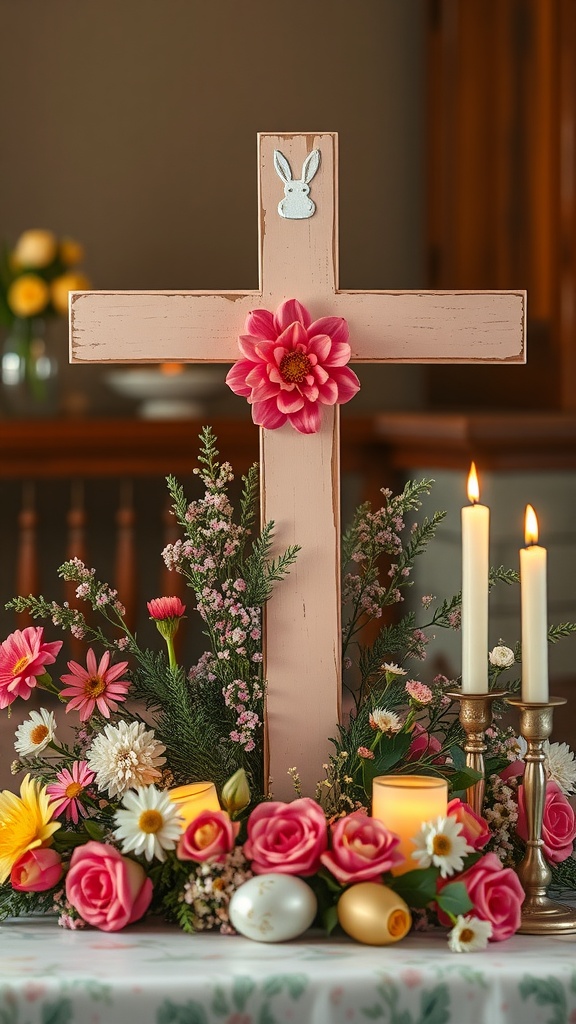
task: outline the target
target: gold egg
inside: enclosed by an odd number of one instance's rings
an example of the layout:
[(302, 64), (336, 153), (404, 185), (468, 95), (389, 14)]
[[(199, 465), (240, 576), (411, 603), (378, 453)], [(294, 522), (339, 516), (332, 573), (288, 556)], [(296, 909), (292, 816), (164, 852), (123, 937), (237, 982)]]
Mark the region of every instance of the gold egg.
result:
[(398, 941), (405, 937), (411, 926), (411, 914), (406, 902), (388, 887), (374, 882), (364, 882), (352, 886), (342, 894), (338, 902), (337, 909), (339, 923), (347, 934), (361, 943), (375, 945), (387, 945)]

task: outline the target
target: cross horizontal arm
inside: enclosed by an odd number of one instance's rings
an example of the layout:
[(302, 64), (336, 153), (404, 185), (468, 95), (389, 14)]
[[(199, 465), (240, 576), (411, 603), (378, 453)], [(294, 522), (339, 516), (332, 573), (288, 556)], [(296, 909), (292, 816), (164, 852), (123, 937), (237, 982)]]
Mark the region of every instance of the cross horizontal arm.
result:
[(188, 362), (233, 363), (239, 356), (237, 338), (244, 328), (244, 321), (249, 311), (261, 304), (261, 295), (257, 292), (243, 292), (231, 291), (226, 293), (125, 291), (117, 292), (93, 291), (72, 293), (70, 297), (70, 357), (72, 362), (112, 363), (157, 362)]

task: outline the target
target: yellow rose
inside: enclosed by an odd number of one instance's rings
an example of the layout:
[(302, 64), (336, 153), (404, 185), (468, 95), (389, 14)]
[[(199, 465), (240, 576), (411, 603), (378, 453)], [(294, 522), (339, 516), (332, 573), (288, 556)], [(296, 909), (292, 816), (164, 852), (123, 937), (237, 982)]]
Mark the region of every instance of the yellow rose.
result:
[(61, 240), (59, 250), (60, 259), (65, 266), (72, 266), (81, 263), (84, 258), (84, 248), (80, 243), (71, 238), (66, 237)]
[(15, 315), (19, 317), (29, 317), (37, 315), (44, 310), (49, 301), (50, 295), (47, 283), (38, 275), (31, 273), (26, 273), (15, 279), (8, 289), (7, 297), (8, 305)]
[(71, 291), (82, 291), (90, 288), (90, 283), (87, 277), (83, 273), (70, 271), (54, 279), (51, 284), (51, 300), (56, 312), (62, 315), (68, 315), (68, 293)]
[(57, 251), (57, 240), (52, 231), (35, 229), (26, 231), (19, 238), (13, 252), (13, 258), (16, 264), (21, 267), (42, 268), (50, 264), (55, 258)]

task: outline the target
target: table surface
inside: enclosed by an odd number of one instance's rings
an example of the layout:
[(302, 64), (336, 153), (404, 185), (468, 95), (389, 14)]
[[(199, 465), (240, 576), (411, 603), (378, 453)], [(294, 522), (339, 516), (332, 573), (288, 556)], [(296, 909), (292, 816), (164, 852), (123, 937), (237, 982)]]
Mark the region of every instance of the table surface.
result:
[(72, 932), (59, 929), (54, 919), (6, 922), (0, 926), (0, 1024), (280, 1024), (367, 1024), (371, 1021), (398, 1024), (576, 1024), (576, 935), (542, 938), (519, 936), (474, 954), (450, 954), (444, 933), (413, 934), (399, 945), (381, 948), (360, 945), (346, 939), (329, 939), (309, 935), (286, 944), (263, 944), (212, 933), (187, 935), (161, 924), (140, 924), (111, 935), (89, 929)]

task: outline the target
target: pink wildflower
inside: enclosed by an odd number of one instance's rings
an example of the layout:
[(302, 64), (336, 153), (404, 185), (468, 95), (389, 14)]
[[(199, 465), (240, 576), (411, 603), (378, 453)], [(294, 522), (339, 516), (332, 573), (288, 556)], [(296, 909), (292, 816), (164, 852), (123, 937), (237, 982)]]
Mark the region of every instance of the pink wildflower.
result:
[(234, 392), (247, 398), (252, 407), (252, 418), (255, 423), (269, 429), (275, 429), (288, 422), (300, 433), (314, 433), (320, 429), (320, 405), (346, 404), (361, 388), (356, 374), (346, 366), (351, 355), (347, 322), (339, 317), (324, 317), (313, 322), (309, 311), (294, 298), (281, 303), (275, 314), (265, 309), (254, 309), (247, 317), (245, 335), (239, 337), (239, 347), (244, 357), (236, 362), (227, 375), (226, 382)]
[(127, 680), (118, 679), (127, 668), (128, 662), (120, 662), (109, 668), (110, 653), (105, 651), (98, 666), (93, 649), (88, 650), (86, 664), (86, 668), (73, 661), (68, 662), (69, 675), (62, 675), (61, 680), (69, 685), (60, 691), (62, 697), (72, 697), (65, 711), (78, 710), (81, 722), (88, 720), (97, 706), (106, 719), (110, 717), (110, 710), (118, 711), (118, 702), (124, 701), (130, 684)]
[(53, 663), (62, 646), (62, 641), (43, 643), (43, 627), (30, 626), (21, 631), (17, 629), (4, 640), (0, 646), (0, 708), (2, 709), (13, 703), (17, 697), (28, 699), (39, 678), (46, 673), (46, 665)]
[(405, 689), (408, 694), (414, 701), (423, 706), (429, 704), (433, 698), (433, 694), (430, 688), (425, 684), (417, 680), (410, 680), (405, 684)]
[(95, 774), (88, 766), (87, 761), (75, 761), (72, 766), (72, 771), (64, 767), (57, 775), (57, 782), (47, 786), (47, 792), (53, 800), (54, 815), (58, 817), (64, 812), (67, 820), (72, 820), (76, 825), (79, 820), (79, 814), (85, 817), (89, 814), (81, 802), (81, 796), (83, 792), (94, 780)]
[(181, 618), (185, 613), (186, 607), (182, 602), (179, 597), (173, 596), (169, 597), (162, 597), (153, 599), (146, 604), (151, 618), (155, 620), (161, 620), (177, 618)]
[(373, 751), (363, 746), (359, 746), (357, 752), (359, 757), (367, 760), (371, 760), (375, 758), (375, 755)]

